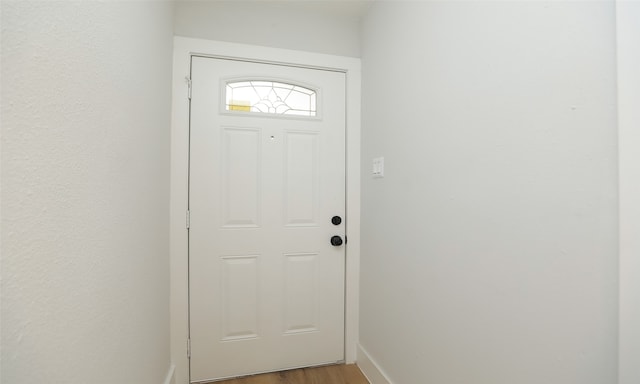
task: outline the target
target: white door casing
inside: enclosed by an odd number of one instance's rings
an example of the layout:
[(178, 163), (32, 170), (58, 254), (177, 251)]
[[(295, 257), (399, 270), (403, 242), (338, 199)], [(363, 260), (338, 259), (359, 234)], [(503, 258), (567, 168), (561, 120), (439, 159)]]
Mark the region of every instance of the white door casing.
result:
[[(192, 67), (190, 170), (190, 295), (191, 381), (195, 382), (290, 368), (330, 363), (344, 360), (344, 289), (345, 247), (332, 245), (329, 240), (336, 235), (344, 237), (345, 222), (335, 224), (330, 221), (333, 216), (345, 217), (345, 74), (340, 72), (193, 56)], [(318, 117), (295, 117), (224, 110), (224, 93), (226, 81), (231, 79), (268, 79), (306, 86), (317, 90)]]
[(292, 65), (313, 68), (327, 68), (344, 72), (346, 76), (347, 90), (347, 122), (346, 126), (347, 144), (347, 173), (346, 178), (348, 222), (345, 229), (350, 242), (346, 248), (345, 309), (345, 358), (347, 363), (354, 363), (357, 357), (360, 238), (360, 192), (361, 80), (361, 62), (358, 58), (338, 56), (275, 48), (174, 36), (174, 53), (172, 91), (171, 158), (170, 233), (170, 308), (171, 358), (174, 369), (172, 377), (177, 384), (189, 383), (189, 369), (188, 348), (189, 340), (188, 317), (188, 244), (185, 217), (188, 206), (188, 143), (189, 121), (188, 79), (192, 56), (204, 56)]

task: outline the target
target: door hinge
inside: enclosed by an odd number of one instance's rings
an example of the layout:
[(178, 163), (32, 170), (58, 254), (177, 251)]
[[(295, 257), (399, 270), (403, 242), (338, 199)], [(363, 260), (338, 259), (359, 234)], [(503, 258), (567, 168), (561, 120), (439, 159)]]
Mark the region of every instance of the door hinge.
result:
[(189, 77), (185, 77), (185, 80), (187, 84), (188, 88), (188, 99), (190, 100), (192, 96), (192, 81)]
[(190, 359), (191, 355), (191, 344), (190, 339), (187, 339), (187, 358)]
[(190, 229), (190, 212), (188, 209), (186, 212), (186, 229)]

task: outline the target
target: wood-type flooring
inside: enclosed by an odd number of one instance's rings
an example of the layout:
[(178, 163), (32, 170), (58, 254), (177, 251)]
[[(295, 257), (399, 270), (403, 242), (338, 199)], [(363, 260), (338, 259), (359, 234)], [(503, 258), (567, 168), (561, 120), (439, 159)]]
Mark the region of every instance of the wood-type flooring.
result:
[(216, 384), (370, 384), (356, 365), (352, 364), (347, 365), (343, 364), (341, 365), (333, 365), (318, 367), (296, 369), (287, 371), (262, 374), (214, 382)]

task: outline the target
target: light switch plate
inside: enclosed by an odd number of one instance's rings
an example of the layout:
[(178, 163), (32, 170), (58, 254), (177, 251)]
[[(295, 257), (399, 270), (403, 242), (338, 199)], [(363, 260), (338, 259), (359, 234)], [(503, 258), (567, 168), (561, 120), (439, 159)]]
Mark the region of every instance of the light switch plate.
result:
[(384, 157), (377, 157), (379, 158), (374, 158), (372, 162), (372, 174), (373, 178), (380, 178), (384, 177)]

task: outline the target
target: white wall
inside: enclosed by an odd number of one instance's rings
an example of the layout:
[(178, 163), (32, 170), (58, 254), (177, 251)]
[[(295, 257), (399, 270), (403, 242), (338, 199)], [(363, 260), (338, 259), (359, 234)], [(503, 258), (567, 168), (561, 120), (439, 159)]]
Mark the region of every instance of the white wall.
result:
[[(615, 383), (617, 379), (617, 185), (615, 44), (614, 3), (605, 2), (410, 2), (376, 2), (363, 22), (363, 179), (360, 340), (363, 348), (394, 383), (581, 384)], [(385, 179), (372, 179), (367, 164), (376, 156), (385, 156)]]
[(263, 1), (191, 1), (185, 0), (176, 2), (175, 21), (175, 35), (181, 36), (264, 46), (355, 57), (360, 57), (359, 21), (362, 10), (367, 5), (360, 1), (335, 2), (319, 1), (306, 1), (297, 3), (290, 1), (273, 2)]
[(172, 41), (172, 5), (167, 2), (2, 2), (2, 202), (2, 363), (0, 381), (4, 383), (163, 383), (170, 369), (169, 348), (169, 247), (168, 240), (170, 97)]
[(640, 111), (638, 107), (640, 100), (640, 19), (640, 1), (617, 1), (617, 42), (618, 106), (620, 177), (620, 289), (619, 376), (619, 384), (635, 384), (640, 382), (640, 366), (638, 362), (640, 351), (640, 238), (640, 171)]

